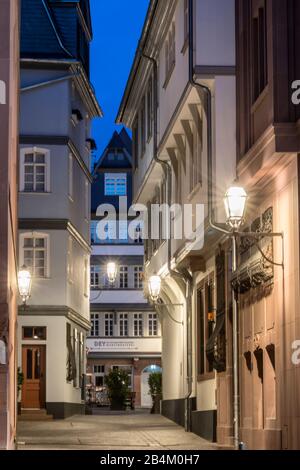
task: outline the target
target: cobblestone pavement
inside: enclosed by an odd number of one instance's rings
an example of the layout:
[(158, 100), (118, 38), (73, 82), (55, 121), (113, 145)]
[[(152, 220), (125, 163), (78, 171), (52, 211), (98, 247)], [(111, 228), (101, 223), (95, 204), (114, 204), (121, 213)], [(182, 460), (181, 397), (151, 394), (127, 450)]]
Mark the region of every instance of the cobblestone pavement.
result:
[(137, 413), (126, 415), (107, 414), (88, 416), (74, 416), (66, 420), (33, 422), (20, 422), (18, 426), (18, 449), (23, 450), (140, 450), (208, 450), (219, 449), (216, 445), (210, 443), (191, 433), (186, 433), (182, 427), (178, 426), (171, 421), (161, 416), (142, 413)]

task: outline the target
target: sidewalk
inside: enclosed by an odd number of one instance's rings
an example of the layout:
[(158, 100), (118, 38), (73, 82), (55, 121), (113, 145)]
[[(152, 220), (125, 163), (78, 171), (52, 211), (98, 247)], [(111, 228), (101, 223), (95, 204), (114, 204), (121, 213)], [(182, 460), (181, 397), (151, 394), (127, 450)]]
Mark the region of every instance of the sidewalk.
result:
[(66, 420), (41, 422), (19, 422), (18, 427), (18, 449), (23, 450), (216, 450), (218, 446), (210, 443), (191, 433), (187, 433), (180, 427), (162, 416), (141, 413), (122, 415), (113, 415), (109, 414), (89, 416), (75, 416)]

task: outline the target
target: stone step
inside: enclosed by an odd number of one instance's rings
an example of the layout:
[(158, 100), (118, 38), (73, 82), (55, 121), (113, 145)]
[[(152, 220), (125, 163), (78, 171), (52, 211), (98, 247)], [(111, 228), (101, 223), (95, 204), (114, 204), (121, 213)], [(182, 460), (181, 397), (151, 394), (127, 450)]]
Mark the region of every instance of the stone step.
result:
[(36, 410), (22, 409), (21, 413), (22, 414), (18, 416), (19, 421), (48, 421), (53, 420), (53, 416), (51, 415), (47, 415), (47, 411), (45, 410)]
[(43, 415), (47, 415), (47, 410), (45, 409), (24, 409), (22, 408), (21, 410), (21, 414), (23, 415), (30, 414), (28, 415), (36, 414)]

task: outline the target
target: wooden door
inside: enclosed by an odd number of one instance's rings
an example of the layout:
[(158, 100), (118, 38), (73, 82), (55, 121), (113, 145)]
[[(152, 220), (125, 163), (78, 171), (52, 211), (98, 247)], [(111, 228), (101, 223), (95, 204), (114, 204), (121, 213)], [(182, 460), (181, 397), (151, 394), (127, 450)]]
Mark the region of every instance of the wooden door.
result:
[(32, 346), (23, 346), (22, 351), (22, 368), (24, 375), (24, 381), (22, 389), (22, 408), (33, 409), (41, 409), (45, 408), (45, 359), (46, 353), (45, 346), (36, 345)]

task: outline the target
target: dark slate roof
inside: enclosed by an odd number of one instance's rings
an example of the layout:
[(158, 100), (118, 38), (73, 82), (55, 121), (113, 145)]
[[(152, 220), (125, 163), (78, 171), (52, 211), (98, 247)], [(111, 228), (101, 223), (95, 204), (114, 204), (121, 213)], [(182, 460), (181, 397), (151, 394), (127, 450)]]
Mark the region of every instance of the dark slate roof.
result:
[(22, 0), (21, 5), (21, 58), (70, 58), (70, 54), (62, 46), (62, 38), (59, 36), (58, 31), (53, 18), (53, 12), (46, 0)]
[(132, 155), (132, 140), (128, 134), (124, 126), (119, 134), (119, 136), (122, 140), (125, 146), (125, 147), (130, 155)]
[[(100, 158), (97, 163), (94, 172), (95, 174), (99, 168), (117, 168), (115, 167), (124, 168), (132, 168), (132, 141), (124, 127), (120, 132), (114, 131), (113, 135)], [(110, 150), (114, 149), (119, 149), (117, 150), (123, 149), (125, 158), (123, 162), (113, 164), (106, 159), (107, 156)]]

